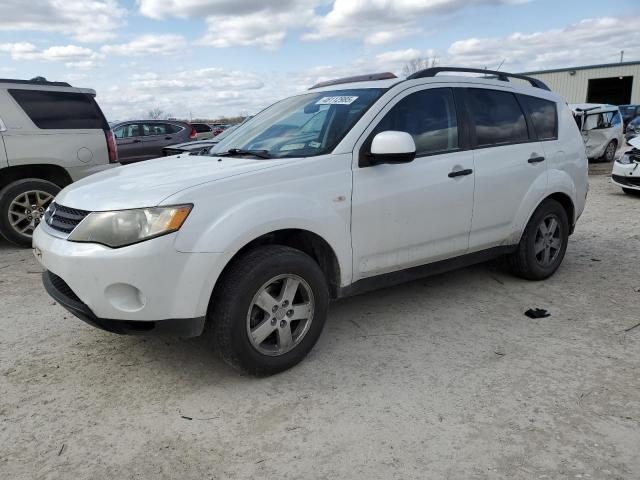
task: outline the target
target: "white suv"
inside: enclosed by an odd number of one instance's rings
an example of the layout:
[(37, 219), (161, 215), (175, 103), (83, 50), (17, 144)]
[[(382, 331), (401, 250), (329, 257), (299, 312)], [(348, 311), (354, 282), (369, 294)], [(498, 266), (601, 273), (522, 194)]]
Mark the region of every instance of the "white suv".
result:
[(224, 360), (253, 374), (271, 374), (298, 363), (316, 343), (325, 322), (329, 300), (508, 254), (514, 273), (536, 281), (552, 275), (563, 260), (569, 236), (584, 207), (587, 190), (587, 159), (580, 134), (565, 101), (537, 80), (519, 76), (532, 86), (507, 81), (507, 74), (494, 72), (497, 77), (436, 76), (443, 68), (420, 71), (403, 81), (387, 73), (332, 81), (272, 105), (221, 142), (207, 155), (178, 155), (98, 174), (62, 190), (34, 235), (35, 255), (45, 268), (44, 283), (49, 294), (78, 317), (98, 327), (118, 333), (172, 332), (183, 335), (200, 335), (206, 324)]
[(0, 234), (13, 243), (24, 246), (31, 246), (32, 233), (49, 204), (60, 190), (74, 181), (117, 164), (116, 147), (112, 133), (95, 99), (95, 90), (75, 88), (64, 82), (49, 82), (40, 78), (32, 80), (16, 80), (0, 79)]

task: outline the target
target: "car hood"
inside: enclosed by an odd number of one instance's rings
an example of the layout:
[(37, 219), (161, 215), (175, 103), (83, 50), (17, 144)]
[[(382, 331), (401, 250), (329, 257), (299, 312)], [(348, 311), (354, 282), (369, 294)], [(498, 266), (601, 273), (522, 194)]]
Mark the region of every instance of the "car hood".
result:
[(56, 203), (72, 208), (91, 211), (117, 210), (155, 206), (159, 204), (166, 198), (182, 190), (202, 184), (273, 167), (290, 162), (294, 159), (258, 159), (248, 158), (199, 156), (180, 154), (114, 168), (92, 175), (70, 185), (61, 191), (55, 199)]
[(178, 144), (171, 145), (164, 148), (175, 149), (193, 149), (202, 148), (208, 146), (212, 146), (219, 142), (218, 141), (212, 140), (203, 140), (199, 141), (194, 141), (186, 142)]

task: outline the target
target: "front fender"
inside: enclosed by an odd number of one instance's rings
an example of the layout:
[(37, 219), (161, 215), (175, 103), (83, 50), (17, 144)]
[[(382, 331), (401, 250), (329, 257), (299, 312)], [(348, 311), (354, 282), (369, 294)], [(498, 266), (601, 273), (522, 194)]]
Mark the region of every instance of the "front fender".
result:
[(210, 212), (194, 210), (176, 238), (176, 249), (182, 252), (207, 252), (226, 253), (225, 257), (231, 258), (243, 247), (258, 237), (277, 230), (288, 229), (299, 229), (308, 231), (321, 237), (331, 246), (339, 262), (341, 275), (341, 284), (347, 284), (351, 278), (351, 251), (349, 217), (350, 210), (345, 197), (340, 208), (300, 194), (273, 193), (247, 198), (244, 202), (220, 210), (219, 214), (212, 217)]

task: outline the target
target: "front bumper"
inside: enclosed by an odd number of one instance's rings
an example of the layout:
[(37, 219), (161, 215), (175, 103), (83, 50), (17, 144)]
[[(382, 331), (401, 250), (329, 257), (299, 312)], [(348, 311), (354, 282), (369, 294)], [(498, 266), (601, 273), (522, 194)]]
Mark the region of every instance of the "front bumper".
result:
[(188, 321), (205, 317), (213, 288), (223, 266), (221, 253), (184, 253), (176, 251), (174, 244), (176, 234), (170, 234), (126, 247), (115, 249), (96, 244), (71, 242), (49, 233), (50, 227), (41, 223), (34, 232), (33, 243), (36, 258), (45, 269), (64, 281), (83, 308), (73, 303), (61, 302), (75, 309), (74, 314), (80, 313), (96, 323), (94, 319), (110, 319), (115, 321), (146, 322), (156, 323), (176, 319)]
[(612, 172), (612, 182), (621, 187), (631, 189), (640, 190), (640, 165), (636, 163), (628, 164), (622, 164), (616, 161), (614, 164)]
[(43, 284), (45, 289), (54, 300), (78, 318), (94, 327), (117, 334), (166, 334), (187, 337), (199, 336), (204, 329), (205, 317), (189, 319), (174, 319), (158, 321), (142, 321), (120, 320), (98, 318), (87, 305), (82, 302), (62, 279), (49, 271), (44, 271), (43, 276)]

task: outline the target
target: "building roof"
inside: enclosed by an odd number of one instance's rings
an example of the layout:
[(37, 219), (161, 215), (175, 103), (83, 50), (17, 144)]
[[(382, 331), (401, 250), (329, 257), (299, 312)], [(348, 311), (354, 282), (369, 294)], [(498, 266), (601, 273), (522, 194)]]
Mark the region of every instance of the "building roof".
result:
[(544, 70), (523, 72), (520, 74), (527, 75), (540, 74), (553, 73), (569, 71), (584, 70), (602, 68), (611, 68), (625, 66), (629, 66), (640, 65), (640, 61), (631, 61), (627, 62), (622, 62), (581, 66), (562, 68)]

